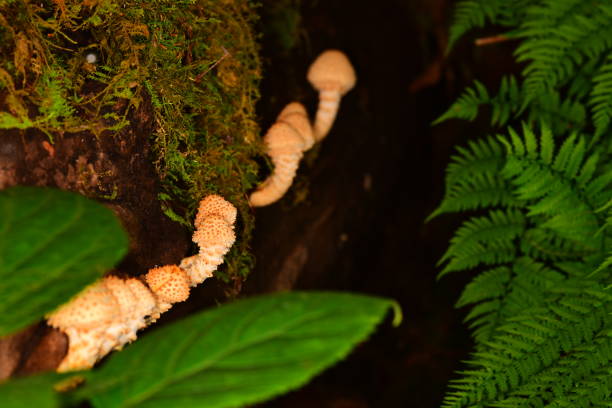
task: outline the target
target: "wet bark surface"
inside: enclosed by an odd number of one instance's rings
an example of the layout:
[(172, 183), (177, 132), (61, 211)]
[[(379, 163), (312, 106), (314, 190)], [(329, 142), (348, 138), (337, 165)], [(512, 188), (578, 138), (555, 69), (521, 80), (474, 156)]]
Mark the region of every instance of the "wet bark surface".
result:
[[(258, 263), (244, 285), (243, 296), (285, 290), (345, 290), (397, 299), (404, 312), (404, 323), (395, 329), (388, 322), (341, 363), (316, 378), (308, 386), (260, 406), (265, 407), (439, 407), (447, 383), (470, 349), (469, 335), (462, 322), (465, 312), (452, 308), (469, 277), (458, 274), (436, 282), (436, 265), (460, 219), (448, 216), (428, 223), (423, 222), (442, 199), (444, 170), (455, 145), (467, 139), (466, 126), (455, 123), (431, 127), (430, 122), (443, 112), (474, 75), (493, 85), (499, 75), (491, 68), (504, 66), (506, 51), (493, 48), (475, 52), (460, 48), (449, 62), (441, 57), (452, 0), (388, 0), (383, 2), (330, 0), (304, 3), (299, 43), (290, 53), (280, 50), (270, 38), (263, 38), (263, 53), (266, 63), (259, 110), (265, 130), (284, 106), (291, 101), (304, 102), (313, 117), (318, 97), (305, 80), (307, 66), (323, 49), (336, 48), (345, 51), (354, 64), (359, 79), (356, 87), (342, 100), (339, 115), (328, 137), (307, 155), (301, 165), (295, 186), (281, 202), (257, 210), (253, 250)], [(178, 262), (189, 249), (189, 238), (183, 228), (164, 217), (156, 199), (158, 188), (149, 150), (150, 114), (145, 106), (131, 118), (133, 126), (112, 138), (97, 138), (88, 134), (60, 136), (52, 146), (40, 134), (3, 134), (0, 140), (0, 189), (13, 184), (45, 185), (78, 191), (107, 203), (122, 220), (131, 237), (130, 254), (115, 272), (130, 275), (142, 273), (152, 266)], [(0, 341), (0, 379), (12, 374), (23, 374), (54, 368), (66, 351), (65, 337), (41, 323)], [(212, 281), (195, 289), (189, 302), (177, 305), (159, 324), (189, 313), (222, 298), (223, 284)], [(487, 61), (489, 65), (474, 69), (477, 61)]]

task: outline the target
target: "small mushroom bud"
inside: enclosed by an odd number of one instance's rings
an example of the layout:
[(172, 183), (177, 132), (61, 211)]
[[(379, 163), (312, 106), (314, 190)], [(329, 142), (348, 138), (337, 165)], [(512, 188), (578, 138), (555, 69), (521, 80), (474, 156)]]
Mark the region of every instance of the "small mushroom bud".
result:
[(159, 313), (163, 313), (169, 309), (173, 303), (185, 301), (189, 295), (189, 278), (184, 270), (175, 265), (168, 265), (149, 270), (145, 277), (146, 282), (149, 287), (158, 300)]
[(278, 122), (271, 126), (264, 138), (264, 142), (267, 148), (267, 154), (269, 155), (274, 166), (273, 172), (250, 197), (250, 203), (254, 206), (263, 206), (271, 204), (281, 198), (291, 186), (304, 151), (305, 145), (304, 140), (293, 127), (283, 122)]
[(328, 50), (321, 53), (311, 65), (307, 74), (307, 79), (316, 90), (319, 91), (319, 103), (313, 127), (315, 140), (319, 141), (327, 135), (333, 124), (338, 110), (341, 97), (353, 88), (356, 82), (356, 74), (349, 60), (345, 54), (338, 50)]
[(235, 223), (237, 215), (236, 207), (219, 195), (209, 195), (200, 201), (197, 215), (194, 223), (196, 228), (200, 228), (200, 225), (204, 219), (210, 215), (217, 215), (222, 217), (231, 227)]

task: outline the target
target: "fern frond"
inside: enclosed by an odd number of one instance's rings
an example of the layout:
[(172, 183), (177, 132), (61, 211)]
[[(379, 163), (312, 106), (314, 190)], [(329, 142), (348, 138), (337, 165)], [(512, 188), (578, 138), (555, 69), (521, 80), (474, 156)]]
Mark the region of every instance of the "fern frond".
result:
[(530, 62), (524, 70), (526, 96), (531, 99), (542, 92), (564, 84), (585, 60), (597, 58), (608, 51), (612, 45), (612, 5), (602, 4), (591, 4), (577, 0), (563, 0), (561, 1), (547, 1), (543, 5), (530, 8), (525, 22), (520, 29), (520, 36), (526, 38), (516, 49), (517, 62)]
[(432, 125), (438, 124), (449, 119), (463, 119), (471, 121), (475, 119), (478, 114), (479, 106), (490, 103), (491, 99), (485, 86), (480, 82), (476, 80), (474, 83), (473, 87), (468, 87), (453, 105), (443, 114), (434, 121)]
[(576, 99), (570, 98), (563, 99), (558, 91), (550, 89), (540, 93), (530, 100), (528, 99), (524, 87), (512, 76), (504, 76), (501, 81), (497, 95), (491, 97), (483, 84), (478, 81), (474, 81), (474, 85), (466, 89), (456, 102), (443, 114), (433, 122), (434, 125), (450, 119), (462, 119), (472, 121), (477, 117), (481, 106), (491, 106), (491, 126), (505, 126), (509, 121), (518, 117), (527, 110), (528, 114), (526, 120), (530, 122), (543, 122), (551, 125), (556, 133), (563, 133), (570, 129), (581, 129), (585, 127), (586, 117), (586, 110), (584, 105)]
[(502, 297), (506, 292), (506, 286), (511, 278), (511, 270), (507, 266), (503, 266), (487, 270), (481, 273), (468, 284), (464, 289), (460, 297), (455, 306), (461, 307), (488, 299)]
[(485, 174), (490, 175), (498, 174), (503, 166), (505, 156), (505, 152), (502, 145), (492, 137), (487, 138), (474, 141), (469, 141), (467, 147), (457, 147), (458, 154), (451, 157), (452, 162), (448, 166), (446, 172), (446, 183), (447, 191), (451, 189), (455, 184), (472, 177)]
[(541, 261), (567, 261), (579, 259), (581, 260), (594, 252), (593, 248), (587, 246), (575, 240), (571, 240), (560, 236), (553, 231), (537, 227), (529, 229), (521, 236), (520, 249), (523, 254), (534, 259)]
[[(559, 271), (527, 257), (519, 257), (514, 260), (510, 269), (511, 273), (506, 281), (502, 292), (498, 290), (499, 296), (488, 296), (486, 300), (475, 306), (466, 317), (466, 321), (470, 322), (469, 326), (473, 331), (473, 335), (478, 349), (482, 349), (483, 345), (494, 335), (497, 329), (509, 319), (532, 308), (544, 306), (545, 292), (548, 288), (560, 283), (565, 279), (565, 275)], [(488, 288), (479, 284), (475, 287), (484, 290)]]
[(527, 5), (533, 4), (533, 0), (465, 0), (458, 3), (454, 12), (453, 23), (451, 26), (449, 34), (449, 42), (447, 51), (451, 49), (458, 39), (471, 29), (475, 28), (482, 27), (488, 22), (505, 26), (516, 26), (524, 17), (524, 11)]
[[(457, 270), (476, 268), (483, 269), (465, 288), (456, 306), (472, 305), (466, 319), (476, 342), (476, 351), (458, 380), (453, 381), (443, 405), (447, 408), (479, 407), (528, 408), (612, 407), (612, 172), (610, 135), (612, 131), (612, 1), (549, 0), (494, 2), (481, 6), (481, 1), (461, 1), (463, 14), (458, 17), (451, 44), (468, 29), (488, 23), (508, 23), (510, 36), (520, 41), (515, 53), (517, 62), (526, 63), (521, 79), (504, 77), (496, 94), (475, 81), (435, 123), (454, 118), (474, 120), (483, 108), (490, 109), (492, 126), (505, 126), (521, 119), (524, 124), (520, 133), (511, 129), (499, 137), (471, 143), (457, 154), (447, 169), (445, 198), (432, 216), (450, 211), (489, 211), (469, 219), (458, 229), (441, 261), (446, 263), (440, 275)], [(530, 128), (536, 123), (543, 124), (539, 135)]]
[(502, 145), (491, 136), (486, 139), (468, 142), (468, 146), (457, 148), (458, 153), (452, 157), (452, 161), (447, 168), (446, 175), (446, 192), (443, 202), (428, 218), (428, 220), (443, 213), (480, 209), (495, 206), (511, 207), (515, 205), (516, 201), (512, 195), (506, 181), (501, 178), (499, 174), (504, 164), (505, 158), (505, 152)]
[(506, 261), (513, 258), (514, 240), (524, 231), (526, 220), (520, 211), (510, 209), (506, 211), (492, 211), (485, 217), (474, 217), (464, 223), (456, 232), (451, 241), (449, 248), (438, 263), (449, 261), (447, 266), (441, 271), (440, 276), (452, 271), (458, 271), (476, 266), (481, 262), (489, 265)]
[(512, 193), (511, 189), (506, 181), (497, 175), (491, 175), (485, 174), (476, 176), (470, 179), (457, 181), (446, 194), (440, 206), (426, 219), (429, 220), (442, 214), (463, 211), (477, 210), (492, 207), (515, 207), (519, 203)]
[(592, 112), (593, 122), (595, 126), (595, 137), (601, 136), (609, 127), (612, 116), (612, 53), (607, 58), (604, 64), (600, 67), (599, 72), (593, 79), (593, 86), (590, 97), (589, 104), (592, 108)]
[(458, 256), (453, 257), (443, 269), (438, 276), (438, 279), (450, 272), (465, 270), (470, 269), (482, 264), (488, 266), (501, 264), (512, 261), (516, 256), (516, 249), (513, 242), (507, 237), (490, 242), (483, 243), (472, 248), (470, 252), (465, 252)]
[(512, 392), (509, 397), (497, 402), (491, 406), (505, 408), (523, 408), (542, 407), (553, 408), (610, 407), (610, 400), (612, 396), (612, 373), (608, 366), (610, 365), (612, 356), (612, 343), (610, 339), (598, 338), (592, 344), (579, 347), (571, 355), (556, 366), (547, 369), (531, 378), (528, 384)]
[[(538, 401), (544, 404), (553, 402), (560, 397), (566, 401), (574, 391), (574, 384), (600, 374), (602, 369), (608, 367), (612, 358), (609, 348), (610, 338), (605, 336), (611, 323), (612, 293), (594, 284), (591, 289), (601, 295), (566, 293), (550, 298), (539, 307), (532, 307), (507, 319), (505, 323), (497, 328), (494, 335), (473, 357), (469, 364), (473, 369), (462, 372), (463, 378), (450, 384), (453, 389), (446, 397), (443, 406), (447, 408), (457, 408), (471, 406), (506, 406), (510, 403), (518, 403), (522, 398), (525, 407), (539, 406)], [(561, 372), (574, 377), (550, 392), (548, 387), (553, 387), (549, 380), (559, 379)]]
[(502, 7), (504, 2), (503, 0), (466, 0), (457, 4), (454, 12), (453, 23), (449, 32), (449, 38), (448, 49), (450, 49), (460, 37), (472, 28), (483, 27), (487, 21), (492, 21)]
[(594, 180), (589, 183), (597, 163), (597, 156), (590, 156), (587, 160), (585, 142), (575, 134), (566, 139), (552, 162), (550, 146), (538, 150), (532, 131), (523, 126), (524, 139), (511, 129), (509, 138), (500, 137), (500, 141), (505, 144), (509, 155), (502, 173), (511, 183), (518, 198), (529, 208), (528, 216), (544, 215), (546, 219), (540, 221), (542, 228), (548, 228), (565, 238), (583, 242), (593, 247), (600, 247), (601, 237), (597, 239), (597, 232), (603, 225), (603, 219), (595, 214), (595, 210), (601, 206), (603, 197), (598, 196), (592, 184), (597, 183), (597, 189), (608, 182)]

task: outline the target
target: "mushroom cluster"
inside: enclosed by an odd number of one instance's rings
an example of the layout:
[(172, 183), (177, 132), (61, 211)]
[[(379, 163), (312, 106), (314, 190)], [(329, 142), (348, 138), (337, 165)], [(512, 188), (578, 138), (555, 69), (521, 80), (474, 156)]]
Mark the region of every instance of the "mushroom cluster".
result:
[(278, 117), (277, 122), (272, 125), (264, 137), (264, 143), (266, 147), (266, 152), (270, 157), (274, 167), (274, 171), (250, 197), (250, 203), (254, 206), (266, 206), (280, 199), (291, 186), (304, 151), (310, 148), (314, 143), (312, 128), (308, 119), (306, 111), (302, 104), (294, 102), (286, 106)]
[(66, 334), (69, 340), (68, 352), (58, 368), (60, 372), (89, 368), (112, 350), (119, 350), (127, 343), (135, 340), (137, 331), (154, 322), (175, 303), (184, 301), (189, 297), (190, 287), (196, 286), (212, 275), (213, 271), (223, 262), (223, 258), (235, 241), (234, 227), (237, 211), (233, 205), (217, 195), (209, 195), (201, 201), (196, 218), (193, 240), (199, 247), (199, 254), (183, 259), (179, 265), (168, 265), (150, 269), (143, 279), (133, 278), (124, 279), (113, 276), (108, 276), (89, 286), (69, 302), (63, 305), (48, 316), (48, 323)]
[(337, 50), (327, 50), (317, 57), (308, 70), (307, 79), (319, 93), (319, 102), (313, 126), (309, 120), (306, 110), (302, 104), (295, 102), (288, 104), (281, 112), (276, 121), (267, 132), (263, 139), (267, 152), (274, 166), (273, 172), (250, 197), (251, 206), (265, 206), (273, 203), (281, 198), (291, 185), (304, 152), (309, 149), (328, 134), (336, 117), (341, 97), (354, 87), (356, 80), (355, 71), (345, 54)]

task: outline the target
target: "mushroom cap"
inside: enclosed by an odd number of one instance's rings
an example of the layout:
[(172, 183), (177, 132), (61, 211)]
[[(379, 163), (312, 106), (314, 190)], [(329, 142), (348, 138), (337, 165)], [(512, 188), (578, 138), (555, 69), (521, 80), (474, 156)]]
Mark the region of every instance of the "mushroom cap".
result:
[(356, 75), (354, 69), (346, 55), (341, 50), (331, 50), (327, 50), (320, 54), (311, 65), (307, 74), (307, 78), (313, 87), (319, 91), (324, 90), (330, 90), (337, 89), (342, 96), (354, 87), (356, 80)]
[(138, 314), (144, 316), (148, 315), (155, 309), (156, 303), (154, 296), (144, 283), (140, 279), (136, 278), (130, 278), (125, 280), (125, 283), (130, 289), (134, 295), (138, 300)]
[(104, 285), (103, 281), (98, 281), (85, 289), (70, 301), (62, 306), (49, 316), (48, 321), (51, 326), (62, 329), (69, 327), (73, 327), (81, 329), (89, 329), (102, 326), (109, 325), (120, 317), (120, 312), (119, 305), (116, 299), (108, 288)]
[(219, 195), (209, 195), (200, 201), (198, 212), (196, 216), (195, 223), (196, 228), (200, 225), (204, 218), (214, 214), (220, 216), (225, 219), (227, 223), (232, 225), (235, 223), (237, 215), (237, 211), (236, 207)]
[(277, 121), (285, 123), (294, 128), (302, 138), (304, 143), (304, 150), (310, 149), (314, 143), (314, 139), (313, 130), (310, 121), (309, 121), (307, 112), (304, 106), (300, 103), (296, 102), (292, 102), (285, 107), (278, 116)]
[(155, 300), (149, 289), (145, 286), (143, 282), (136, 278), (121, 279), (115, 276), (108, 276), (103, 279), (104, 284), (111, 292), (117, 301), (121, 311), (121, 318), (125, 321), (143, 319), (152, 312), (156, 305)]
[(211, 245), (220, 245), (228, 248), (232, 246), (235, 240), (235, 234), (231, 225), (227, 223), (223, 217), (212, 214), (202, 220), (197, 229), (194, 233), (192, 238), (193, 242), (197, 243), (200, 248), (204, 248)]
[(285, 116), (293, 114), (299, 114), (307, 117), (307, 112), (303, 104), (302, 104), (298, 102), (292, 102), (288, 104), (287, 104), (280, 113), (277, 118), (277, 120), (282, 120)]
[(305, 144), (304, 140), (293, 127), (286, 123), (282, 122), (275, 122), (268, 130), (264, 138), (264, 142), (270, 155), (274, 155), (275, 152), (290, 152), (303, 151)]
[(161, 267), (150, 269), (146, 275), (145, 279), (149, 287), (159, 300), (166, 303), (175, 303), (185, 301), (189, 296), (189, 278), (186, 273), (182, 269), (175, 265), (167, 265)]
[(121, 313), (124, 317), (132, 313), (138, 300), (132, 292), (129, 286), (126, 285), (124, 280), (116, 276), (107, 276), (102, 281), (105, 287), (110, 291), (117, 301)]

